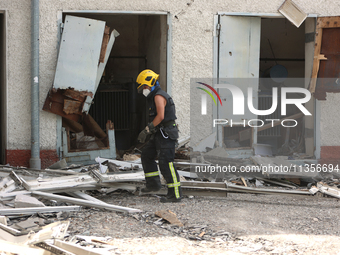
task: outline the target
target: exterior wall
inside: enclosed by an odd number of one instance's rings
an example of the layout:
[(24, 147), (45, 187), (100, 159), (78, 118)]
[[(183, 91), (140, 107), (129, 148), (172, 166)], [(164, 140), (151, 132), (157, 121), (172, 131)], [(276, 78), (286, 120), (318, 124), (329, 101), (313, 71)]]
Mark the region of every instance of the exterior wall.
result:
[(337, 161), (340, 163), (340, 113), (339, 109), (340, 95), (333, 93), (327, 93), (326, 101), (320, 101), (321, 113), (320, 127), (321, 141), (321, 154), (320, 158), (326, 163)]
[[(217, 12), (260, 13), (276, 13), (283, 0), (259, 0), (236, 1), (228, 0), (198, 1), (190, 0), (186, 1), (178, 0), (169, 1), (149, 0), (142, 1), (130, 0), (121, 1), (115, 0), (108, 1), (86, 0), (62, 0), (58, 1), (40, 0), (40, 105), (42, 106), (48, 91), (53, 81), (57, 56), (58, 24), (58, 12), (69, 10), (136, 11), (161, 11), (170, 12), (172, 19), (172, 95), (176, 103), (178, 120), (181, 130), (181, 136), (189, 136), (189, 90), (190, 78), (201, 77), (212, 77), (213, 71), (213, 46), (214, 16)], [(30, 121), (30, 52), (31, 1), (15, 0), (1, 0), (0, 5), (0, 10), (6, 10), (8, 14), (8, 54), (7, 58), (8, 76), (8, 118), (7, 122), (8, 134), (7, 155), (12, 155), (17, 150), (29, 151), (31, 134)], [(321, 146), (340, 146), (340, 135), (337, 134), (336, 129), (340, 123), (340, 118), (335, 118), (339, 113), (329, 114), (329, 110), (335, 110), (339, 105), (339, 95), (333, 95), (328, 97), (327, 101), (322, 103), (321, 125)], [(40, 111), (40, 146), (42, 151), (56, 151), (57, 136), (56, 131), (56, 115), (42, 111)], [(330, 2), (306, 0), (293, 0), (305, 13), (313, 13), (325, 16), (340, 15), (340, 8), (336, 0)], [(10, 156), (8, 156), (7, 162), (13, 162)]]

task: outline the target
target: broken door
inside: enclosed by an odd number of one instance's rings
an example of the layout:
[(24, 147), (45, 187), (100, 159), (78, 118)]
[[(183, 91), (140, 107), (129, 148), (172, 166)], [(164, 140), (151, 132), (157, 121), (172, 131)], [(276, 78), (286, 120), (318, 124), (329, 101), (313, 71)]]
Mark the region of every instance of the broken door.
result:
[[(254, 107), (257, 108), (257, 94), (258, 88), (259, 66), (260, 42), (261, 18), (257, 17), (220, 16), (219, 58), (219, 66), (218, 75), (220, 84), (229, 83), (236, 86), (242, 90), (243, 95), (247, 95), (248, 86), (252, 88), (253, 102)], [(218, 106), (218, 118), (240, 123), (252, 119), (256, 119), (256, 116), (248, 110), (247, 104), (247, 100), (244, 101), (245, 110), (244, 115), (233, 115), (233, 100), (231, 92), (227, 89), (218, 89), (223, 102), (223, 107)]]
[(55, 76), (52, 88), (47, 97), (43, 109), (50, 112), (57, 114), (63, 117), (77, 122), (80, 121), (83, 112), (88, 113), (91, 103), (102, 75), (116, 36), (119, 35), (117, 31), (113, 30), (110, 37), (110, 28), (106, 27), (104, 21), (78, 17), (67, 15), (64, 22)]
[(64, 22), (59, 51), (55, 76), (52, 87), (49, 92), (44, 105), (43, 110), (59, 115), (63, 117), (63, 156), (68, 162), (81, 161), (89, 161), (93, 160), (98, 156), (103, 156), (111, 158), (116, 156), (115, 147), (115, 141), (113, 125), (109, 119), (106, 128), (106, 132), (103, 131), (88, 113), (91, 104), (102, 76), (114, 42), (119, 33), (114, 30), (110, 33), (110, 28), (106, 26), (106, 22), (98, 20), (67, 15)]

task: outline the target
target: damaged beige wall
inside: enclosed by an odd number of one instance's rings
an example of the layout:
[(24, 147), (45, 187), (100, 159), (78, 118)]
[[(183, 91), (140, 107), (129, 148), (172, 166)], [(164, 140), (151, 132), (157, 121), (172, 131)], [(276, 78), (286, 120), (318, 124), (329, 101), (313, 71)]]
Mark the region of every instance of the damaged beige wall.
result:
[[(213, 46), (214, 16), (219, 12), (257, 13), (276, 13), (283, 0), (269, 0), (257, 1), (253, 0), (243, 1), (221, 0), (209, 1), (187, 0), (161, 1), (155, 0), (141, 1), (131, 0), (121, 1), (115, 0), (109, 1), (83, 0), (64, 0), (58, 1), (40, 0), (40, 105), (42, 106), (48, 91), (52, 84), (56, 67), (58, 31), (58, 13), (69, 10), (140, 11), (161, 11), (170, 12), (172, 19), (172, 95), (177, 105), (177, 111), (178, 121), (181, 127), (181, 137), (189, 135), (189, 88), (190, 78), (201, 77), (212, 77), (213, 71)], [(8, 14), (8, 100), (8, 149), (30, 149), (30, 33), (31, 21), (30, 1), (14, 0), (1, 0), (0, 9), (7, 10)], [(56, 149), (56, 115), (41, 111), (40, 126), (40, 139), (41, 149)], [(305, 13), (314, 13), (322, 15), (340, 15), (340, 10), (338, 3), (334, 1), (323, 4), (319, 1), (307, 0), (296, 0), (294, 1)], [(324, 125), (331, 123), (334, 127), (338, 126), (339, 118), (330, 115), (326, 116), (327, 109), (334, 110), (339, 104), (338, 95), (330, 95), (324, 104), (321, 112)], [(323, 128), (322, 143), (335, 143), (340, 144), (339, 138), (334, 138), (335, 132), (326, 132)]]
[(30, 116), (31, 103), (30, 96), (30, 60), (31, 52), (30, 29), (31, 12), (30, 11), (30, 1), (21, 1), (5, 0), (0, 2), (0, 9), (5, 10), (7, 17), (7, 57), (6, 62), (8, 71), (7, 76), (8, 83), (7, 86), (7, 119), (8, 141), (7, 148), (20, 149), (30, 149), (30, 139), (31, 135), (30, 130)]
[(320, 129), (321, 137), (321, 146), (340, 146), (340, 129), (339, 131), (340, 123), (340, 94), (331, 93), (327, 93), (326, 101), (321, 100), (319, 101), (321, 109)]

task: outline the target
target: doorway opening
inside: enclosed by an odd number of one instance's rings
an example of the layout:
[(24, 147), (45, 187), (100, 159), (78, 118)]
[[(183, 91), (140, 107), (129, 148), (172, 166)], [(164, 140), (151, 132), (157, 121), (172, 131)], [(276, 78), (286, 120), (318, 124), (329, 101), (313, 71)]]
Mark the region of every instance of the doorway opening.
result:
[[(258, 109), (269, 109), (272, 104), (272, 88), (277, 88), (279, 93), (278, 97), (280, 98), (280, 90), (284, 87), (299, 87), (304, 88), (305, 66), (305, 22), (298, 28), (284, 18), (261, 18), (260, 66), (260, 78), (258, 98)], [(304, 129), (303, 118), (299, 118), (297, 127), (292, 128), (284, 127), (281, 125), (266, 129), (257, 133), (257, 144), (268, 144), (272, 146), (273, 154), (277, 155), (288, 154), (292, 152), (304, 152)], [(288, 116), (293, 116), (301, 111), (294, 105), (288, 105), (286, 116), (281, 115), (281, 108), (279, 103), (277, 109), (273, 114), (265, 116), (258, 116), (261, 120), (270, 119), (282, 119)], [(289, 93), (290, 98), (296, 97), (299, 98), (300, 94), (295, 94)]]
[[(167, 91), (168, 85), (167, 69), (168, 41), (168, 14), (139, 13), (100, 13), (78, 12), (63, 12), (62, 16), (63, 22), (67, 15), (96, 20), (104, 21), (106, 26), (112, 30), (116, 30), (119, 34), (115, 40), (97, 89), (94, 92), (94, 96), (88, 113), (103, 131), (107, 133), (107, 124), (108, 120), (112, 121), (114, 130), (115, 144), (118, 153), (135, 148), (138, 134), (147, 124), (146, 98), (142, 95), (137, 93), (137, 89), (136, 79), (139, 73), (145, 69), (151, 69), (160, 75), (160, 84), (163, 90)], [(74, 151), (79, 151), (79, 148), (74, 148)]]
[[(219, 15), (220, 28), (218, 46), (218, 73), (219, 83), (228, 83), (228, 79), (258, 79), (258, 82), (252, 82), (253, 98), (252, 98), (255, 109), (262, 110), (268, 110), (272, 107), (273, 87), (278, 89), (278, 102), (280, 102), (281, 88), (288, 87), (305, 88), (305, 22), (298, 28), (285, 19), (277, 16), (269, 17), (231, 16)], [(295, 114), (302, 112), (294, 105), (287, 105), (287, 113), (282, 116), (280, 104), (272, 114), (265, 116), (256, 115), (248, 111), (247, 100), (245, 100), (245, 114), (240, 116), (232, 115), (232, 96), (230, 91), (219, 89), (220, 94), (227, 107), (220, 107), (217, 114), (220, 119), (234, 120), (233, 122), (246, 123), (250, 120), (261, 120), (256, 122), (252, 121), (252, 126), (259, 126), (254, 129), (247, 125), (225, 125), (219, 133), (223, 135), (221, 141), (226, 148), (233, 148), (256, 149), (256, 145), (270, 145), (274, 155), (289, 155), (294, 152), (305, 153), (304, 133), (305, 129), (303, 117)], [(271, 126), (266, 120), (271, 119), (281, 120), (290, 117), (295, 118), (297, 123), (296, 127), (288, 128), (281, 125)], [(247, 90), (250, 83), (240, 81), (240, 88), (244, 95), (248, 94)], [(298, 93), (288, 93), (288, 98), (304, 98)], [(269, 124), (259, 128), (261, 121), (265, 124)]]

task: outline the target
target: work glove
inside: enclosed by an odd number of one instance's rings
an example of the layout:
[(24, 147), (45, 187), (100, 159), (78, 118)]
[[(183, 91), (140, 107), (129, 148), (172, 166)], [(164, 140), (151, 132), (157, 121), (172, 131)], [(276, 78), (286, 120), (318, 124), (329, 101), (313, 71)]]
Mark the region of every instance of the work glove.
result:
[(156, 132), (156, 128), (154, 127), (153, 122), (151, 122), (145, 127), (146, 128), (142, 130), (138, 136), (138, 141), (141, 143), (145, 143), (146, 139), (147, 141), (148, 136)]

